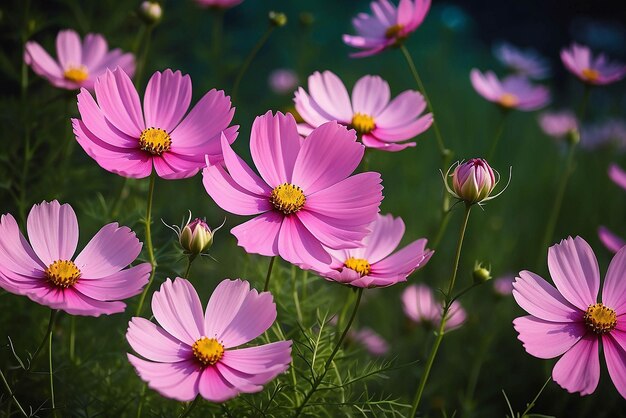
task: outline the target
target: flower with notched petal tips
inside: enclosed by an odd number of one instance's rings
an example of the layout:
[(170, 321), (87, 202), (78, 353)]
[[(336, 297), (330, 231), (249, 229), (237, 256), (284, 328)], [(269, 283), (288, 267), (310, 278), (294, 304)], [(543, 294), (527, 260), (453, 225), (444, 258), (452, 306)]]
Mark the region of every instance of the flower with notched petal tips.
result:
[(591, 85), (605, 85), (613, 83), (622, 79), (626, 74), (626, 64), (609, 61), (603, 53), (594, 58), (589, 48), (575, 43), (568, 49), (561, 50), (561, 59), (566, 68), (584, 82)]
[[(421, 284), (417, 285), (412, 285), (406, 288), (402, 295), (402, 301), (404, 312), (408, 318), (417, 323), (432, 327), (438, 326), (441, 320), (443, 309), (443, 305), (435, 300), (432, 290), (426, 285)], [(467, 314), (461, 305), (458, 301), (454, 301), (451, 305), (447, 315), (445, 330), (450, 331), (459, 328), (467, 320)]]
[[(600, 240), (609, 251), (615, 253), (626, 245), (626, 241), (622, 238), (618, 236), (604, 226), (600, 226), (598, 229), (598, 235)], [(626, 191), (626, 172), (617, 165), (615, 164), (611, 164), (608, 171), (609, 178), (617, 185)]]
[(491, 70), (483, 74), (478, 69), (473, 69), (470, 74), (470, 80), (475, 90), (485, 99), (498, 105), (505, 110), (514, 109), (525, 111), (532, 111), (543, 107), (549, 103), (550, 99), (549, 91), (546, 87), (539, 85), (533, 85), (526, 77), (518, 75), (513, 75), (506, 77), (501, 82)]
[(540, 56), (538, 52), (533, 49), (520, 49), (508, 43), (504, 42), (494, 46), (494, 54), (499, 61), (505, 66), (517, 74), (534, 79), (543, 79), (550, 75), (550, 66), (546, 59)]

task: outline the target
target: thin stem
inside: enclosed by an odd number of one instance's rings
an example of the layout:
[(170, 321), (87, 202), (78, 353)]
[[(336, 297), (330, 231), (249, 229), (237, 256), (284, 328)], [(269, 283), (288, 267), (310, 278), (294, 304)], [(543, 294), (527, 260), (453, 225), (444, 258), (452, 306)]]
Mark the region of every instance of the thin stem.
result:
[(69, 346), (69, 354), (70, 360), (73, 364), (75, 361), (75, 347), (76, 325), (76, 316), (72, 315), (70, 318), (70, 323)]
[(410, 417), (415, 417), (420, 402), (433, 364), (445, 332), (445, 326), (447, 319), (447, 315), (453, 301), (452, 294), (457, 275), (461, 252), (471, 210), (471, 205), (467, 204), (465, 210), (465, 214), (458, 240), (453, 270), (450, 280), (448, 290), (445, 296), (445, 303), (436, 338), (427, 360), (424, 371), (422, 374), (412, 406)]
[(270, 260), (267, 273), (265, 282), (264, 287), (264, 291), (268, 291), (269, 289), (269, 284), (273, 267), (276, 257), (277, 256), (273, 256)]
[[(0, 376), (9, 395), (13, 400), (16, 405), (24, 416), (27, 417), (29, 416), (25, 411), (17, 399), (8, 382), (2, 371), (0, 369)], [(9, 414), (6, 415), (9, 416)]]
[[(447, 228), (450, 218), (451, 212), (449, 208), (442, 211), (442, 215), (439, 225), (437, 233), (430, 247), (433, 251), (437, 248), (441, 241)], [(447, 193), (445, 190), (444, 192), (446, 195)]]
[[(404, 44), (401, 44), (400, 48), (404, 56), (421, 93), (426, 101), (429, 111), (434, 115), (433, 107), (422, 82), (410, 53)], [(437, 142), (440, 153), (444, 162), (444, 168), (448, 163), (448, 159), (451, 158), (452, 154), (450, 150), (446, 148), (438, 125), (436, 117), (433, 122), (433, 129), (434, 129)]]
[(40, 353), (47, 341), (52, 331), (58, 311), (51, 309), (50, 314), (49, 320), (46, 332), (40, 344), (31, 358), (30, 362), (26, 370), (26, 371), (30, 371), (36, 359)]
[(145, 238), (149, 261), (152, 267), (152, 269), (148, 284), (145, 287), (141, 295), (138, 307), (136, 311), (136, 316), (141, 316), (142, 308), (147, 294), (151, 285), (154, 280), (157, 263), (155, 259), (151, 234), (151, 218), (153, 198), (156, 176), (154, 170), (150, 177), (145, 222)]
[(200, 398), (201, 398), (200, 395), (197, 395), (196, 397), (188, 406), (179, 417), (180, 418), (184, 418), (188, 416), (190, 416), (189, 415), (199, 402)]
[(241, 81), (245, 73), (254, 59), (257, 54), (261, 49), (277, 26), (271, 24), (267, 30), (257, 43), (245, 60), (237, 75), (233, 86), (232, 95), (232, 99), (233, 103), (236, 100)]
[(329, 368), (334, 358), (346, 337), (355, 318), (361, 299), (363, 291), (363, 287), (357, 290), (357, 296), (351, 316), (339, 340), (331, 353), (324, 366), (322, 373), (315, 378), (311, 388), (295, 411), (294, 418), (299, 417), (307, 403), (310, 399), (329, 370)]
[(188, 279), (190, 270), (192, 264), (195, 259), (195, 256), (191, 256), (187, 258), (187, 266), (185, 272), (183, 276), (184, 279)]
[(526, 409), (522, 414), (521, 416), (523, 417), (530, 412), (530, 410), (534, 407), (536, 402), (544, 390), (545, 388), (552, 378), (553, 377), (548, 377), (546, 381), (537, 394), (533, 400), (528, 404)]
[(55, 403), (54, 384), (53, 373), (52, 350), (52, 343), (53, 335), (50, 331), (48, 338), (48, 349), (49, 371), (50, 388), (51, 394), (51, 401), (52, 405), (53, 415), (56, 416), (56, 407)]
[(111, 219), (116, 219), (118, 215), (122, 205), (123, 201), (128, 194), (128, 189), (129, 181), (127, 177), (124, 177), (118, 193), (116, 197), (111, 206), (111, 210), (110, 215)]
[(487, 157), (487, 161), (491, 161), (495, 155), (496, 150), (499, 143), (499, 141), (503, 134), (507, 118), (509, 112), (505, 109), (506, 110), (502, 110), (500, 121), (498, 126)]
[(141, 389), (138, 405), (137, 407), (136, 418), (140, 418), (142, 413), (143, 403), (144, 402), (147, 385), (146, 382)]
[[(143, 74), (145, 70), (147, 58), (151, 43), (151, 36), (154, 25), (143, 25), (138, 35), (135, 46), (137, 59), (136, 68), (134, 79), (135, 86), (138, 90), (142, 82)], [(141, 51), (138, 50), (141, 48)]]

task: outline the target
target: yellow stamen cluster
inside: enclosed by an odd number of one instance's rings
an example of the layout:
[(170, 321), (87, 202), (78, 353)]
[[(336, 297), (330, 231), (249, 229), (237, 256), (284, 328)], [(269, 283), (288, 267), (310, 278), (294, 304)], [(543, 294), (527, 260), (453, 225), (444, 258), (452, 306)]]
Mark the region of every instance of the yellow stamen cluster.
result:
[(600, 73), (596, 70), (591, 68), (586, 68), (581, 71), (582, 76), (589, 81), (593, 82), (597, 81), (600, 77)]
[(597, 303), (589, 306), (584, 315), (584, 322), (588, 329), (599, 335), (608, 333), (617, 327), (617, 316), (615, 311), (605, 306), (601, 303)]
[(225, 347), (214, 338), (203, 337), (194, 342), (192, 349), (194, 355), (197, 360), (205, 366), (216, 364), (223, 356)]
[(344, 266), (355, 271), (363, 276), (370, 274), (371, 270), (371, 266), (369, 262), (365, 259), (359, 259), (351, 257), (344, 262)]
[(270, 195), (270, 202), (274, 207), (276, 209), (287, 215), (297, 212), (303, 207), (306, 201), (306, 198), (301, 188), (289, 183), (284, 183), (274, 188)]
[(161, 155), (165, 152), (169, 151), (171, 146), (171, 139), (169, 134), (163, 129), (151, 127), (144, 130), (139, 139), (140, 149), (155, 155)]
[(519, 103), (519, 100), (517, 96), (513, 94), (508, 93), (504, 93), (499, 99), (498, 102), (500, 105), (506, 108), (511, 108), (515, 106)]
[(77, 282), (81, 275), (80, 271), (73, 261), (65, 260), (57, 260), (45, 269), (45, 273), (47, 280), (56, 286), (66, 288), (72, 286)]
[(361, 113), (355, 113), (352, 119), (350, 126), (354, 128), (357, 132), (361, 134), (365, 134), (369, 133), (374, 130), (375, 126), (375, 122), (373, 117), (369, 115)]
[(64, 78), (68, 80), (73, 82), (80, 83), (88, 79), (89, 73), (85, 66), (82, 65), (77, 67), (69, 67), (64, 73)]
[(395, 25), (388, 27), (385, 33), (385, 37), (389, 39), (398, 37), (402, 30), (403, 30), (404, 26), (400, 24), (395, 24)]

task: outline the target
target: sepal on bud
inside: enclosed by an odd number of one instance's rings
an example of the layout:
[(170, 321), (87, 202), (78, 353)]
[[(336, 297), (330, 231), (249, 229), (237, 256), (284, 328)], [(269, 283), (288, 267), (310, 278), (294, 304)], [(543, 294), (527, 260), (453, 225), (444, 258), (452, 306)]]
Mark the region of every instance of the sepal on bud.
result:
[[(461, 161), (457, 162), (450, 167), (444, 176), (442, 171), (442, 174), (445, 186), (449, 193), (458, 199), (463, 201), (468, 205), (477, 204), (481, 204), (497, 197), (507, 188), (511, 178), (511, 173), (507, 184), (500, 192), (495, 195), (491, 196), (491, 194), (501, 179), (499, 173), (491, 168), (485, 159), (479, 158), (474, 158), (465, 162)], [(452, 176), (452, 188), (447, 179), (447, 178)], [(449, 173), (453, 170), (452, 174)]]
[(191, 221), (192, 216), (190, 211), (189, 216), (186, 222), (180, 226), (174, 225), (172, 226), (165, 224), (176, 233), (179, 242), (185, 254), (193, 258), (204, 253), (212, 246), (213, 242), (214, 234), (225, 224), (225, 220), (220, 226), (212, 230), (203, 219), (197, 218)]
[(161, 20), (163, 11), (162, 12), (162, 7), (158, 2), (154, 1), (143, 1), (140, 6), (139, 11), (140, 17), (149, 25), (153, 25), (157, 23)]
[(491, 273), (491, 269), (483, 266), (481, 262), (475, 262), (474, 267), (472, 274), (473, 279), (475, 284), (481, 284), (486, 282), (492, 279)]

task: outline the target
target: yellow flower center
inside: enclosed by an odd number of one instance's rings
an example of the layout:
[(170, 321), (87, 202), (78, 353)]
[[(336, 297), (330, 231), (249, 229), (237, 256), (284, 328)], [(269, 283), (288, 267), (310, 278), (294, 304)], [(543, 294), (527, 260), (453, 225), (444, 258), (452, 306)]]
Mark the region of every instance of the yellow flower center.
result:
[(403, 25), (399, 24), (394, 24), (396, 25), (391, 26), (387, 29), (385, 33), (385, 37), (389, 39), (398, 37), (403, 28)]
[(303, 207), (306, 201), (306, 198), (301, 188), (289, 183), (284, 183), (273, 189), (270, 195), (270, 202), (274, 207), (276, 209), (287, 215), (297, 212)]
[(375, 122), (373, 117), (369, 115), (361, 113), (355, 113), (350, 124), (358, 133), (362, 134), (366, 134), (371, 132), (375, 127)]
[(201, 337), (192, 346), (193, 353), (196, 359), (205, 366), (216, 364), (223, 356), (225, 347), (214, 338)]
[(65, 260), (57, 260), (45, 269), (46, 278), (50, 282), (59, 287), (66, 288), (72, 286), (77, 282), (81, 275), (80, 271), (73, 261)]
[(170, 135), (163, 129), (151, 127), (144, 130), (139, 139), (140, 149), (155, 155), (160, 155), (170, 150), (171, 142)]
[(365, 259), (359, 259), (351, 257), (344, 262), (344, 266), (355, 271), (363, 276), (370, 274), (371, 270), (371, 266), (369, 262)]
[(87, 68), (82, 65), (77, 67), (69, 67), (64, 73), (65, 79), (78, 83), (82, 82), (88, 79), (89, 75)]
[(605, 306), (601, 303), (597, 303), (589, 306), (584, 315), (584, 321), (587, 328), (597, 334), (605, 334), (615, 329), (617, 322), (617, 316), (615, 311)]
[(504, 93), (499, 99), (498, 102), (500, 105), (507, 108), (511, 108), (515, 106), (519, 103), (519, 100), (517, 96), (513, 94), (508, 93)]
[(597, 70), (589, 68), (586, 68), (581, 71), (583, 77), (592, 82), (596, 81), (600, 78), (600, 74)]

